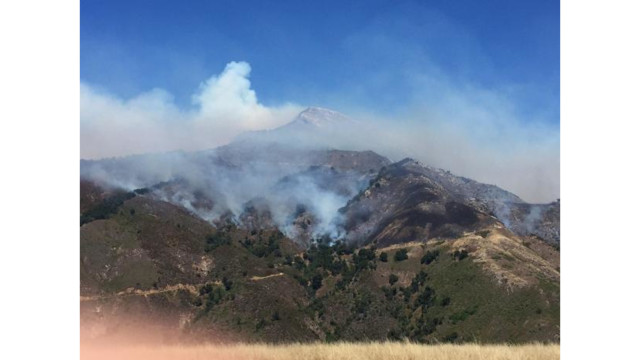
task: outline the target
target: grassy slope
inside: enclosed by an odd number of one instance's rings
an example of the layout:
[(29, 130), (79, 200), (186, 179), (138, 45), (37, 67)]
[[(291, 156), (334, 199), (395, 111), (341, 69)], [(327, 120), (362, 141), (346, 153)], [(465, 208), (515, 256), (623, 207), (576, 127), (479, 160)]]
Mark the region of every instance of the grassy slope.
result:
[[(376, 260), (376, 269), (364, 271), (353, 285), (345, 290), (333, 290), (320, 300), (323, 305), (321, 322), (333, 337), (352, 340), (383, 339), (388, 336), (398, 338), (408, 338), (418, 341), (432, 342), (452, 340), (457, 341), (499, 342), (554, 341), (559, 333), (559, 285), (545, 280), (541, 280), (541, 286), (509, 289), (499, 284), (482, 270), (470, 257), (462, 260), (454, 259), (449, 252), (449, 247), (446, 243), (439, 246), (413, 249), (412, 258), (399, 262), (389, 261), (385, 263)], [(438, 249), (441, 255), (429, 265), (420, 264), (420, 258), (427, 249), (432, 250)], [(425, 307), (415, 303), (419, 296), (425, 292), (427, 287), (432, 288), (431, 304)], [(421, 269), (427, 273), (425, 282), (412, 291), (412, 282)], [(389, 274), (398, 275), (399, 281), (392, 286), (388, 284)], [(424, 324), (437, 321), (433, 329), (424, 328)], [(391, 293), (396, 295), (384, 296), (384, 286)], [(448, 304), (443, 305), (444, 298), (449, 298)], [(409, 297), (405, 296), (405, 288)]]
[[(107, 336), (122, 324), (122, 314), (131, 323), (138, 321), (127, 314), (136, 314), (142, 319), (153, 319), (169, 327), (180, 328), (185, 338), (208, 337), (223, 335), (230, 340), (270, 341), (355, 340), (383, 340), (387, 338), (407, 338), (424, 342), (445, 341), (518, 342), (559, 340), (559, 283), (542, 278), (536, 287), (510, 288), (500, 285), (469, 257), (459, 261), (450, 256), (451, 244), (409, 246), (409, 260), (394, 262), (392, 251), (386, 264), (377, 259), (366, 262), (369, 269), (357, 269), (352, 254), (338, 255), (335, 248), (324, 251), (325, 263), (317, 252), (307, 251), (307, 260), (289, 265), (287, 260), (301, 254), (298, 248), (275, 231), (252, 233), (232, 227), (218, 230), (174, 205), (138, 196), (124, 202), (108, 219), (91, 221), (81, 227), (81, 277), (82, 295), (87, 296), (81, 307), (83, 321), (107, 323)], [(206, 237), (213, 234), (229, 239), (228, 243), (206, 251)], [(440, 256), (429, 265), (419, 264), (424, 251), (440, 249)], [(411, 282), (421, 270), (427, 271), (426, 279), (411, 291)], [(415, 302), (430, 287), (432, 292), (424, 307)], [(322, 286), (315, 292), (310, 279), (322, 273)], [(332, 273), (328, 268), (341, 260), (348, 266)], [(390, 287), (387, 279), (391, 273), (398, 275), (399, 281)], [(441, 305), (446, 296), (450, 299), (447, 305)], [(187, 287), (172, 290), (176, 284)]]

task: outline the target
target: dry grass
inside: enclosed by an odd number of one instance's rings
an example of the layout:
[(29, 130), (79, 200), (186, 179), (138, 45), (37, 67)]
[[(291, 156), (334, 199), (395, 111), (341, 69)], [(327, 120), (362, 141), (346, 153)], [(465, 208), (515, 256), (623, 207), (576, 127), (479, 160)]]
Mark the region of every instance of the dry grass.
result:
[(435, 345), (422, 345), (418, 344), (385, 342), (386, 343), (355, 343), (267, 345), (259, 344), (213, 345), (186, 346), (182, 345), (168, 346), (145, 346), (99, 347), (86, 345), (81, 347), (81, 360), (105, 360), (110, 359), (133, 360), (220, 360), (297, 360), (301, 359), (314, 360), (340, 360), (344, 359), (363, 360), (408, 360), (412, 359), (455, 360), (485, 359), (490, 360), (506, 359), (513, 360), (543, 360), (560, 358), (560, 346), (556, 344), (549, 345), (541, 344), (513, 345), (480, 345), (476, 344), (454, 345), (449, 344)]

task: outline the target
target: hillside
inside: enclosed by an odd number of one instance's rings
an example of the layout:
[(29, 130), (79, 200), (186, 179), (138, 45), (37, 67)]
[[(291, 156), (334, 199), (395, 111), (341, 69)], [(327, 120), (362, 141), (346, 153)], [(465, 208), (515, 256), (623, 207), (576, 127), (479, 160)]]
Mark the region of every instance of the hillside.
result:
[[(558, 252), (535, 237), (524, 243), (499, 226), (470, 233), (456, 239), (434, 239), (404, 243), (374, 249), (367, 246), (353, 249), (344, 245), (300, 247), (277, 230), (249, 231), (231, 224), (216, 228), (178, 206), (142, 195), (136, 195), (122, 203), (107, 219), (95, 220), (81, 226), (81, 301), (83, 336), (102, 338), (118, 337), (126, 328), (149, 322), (164, 332), (193, 341), (206, 339), (227, 340), (293, 341), (376, 340), (408, 338), (419, 341), (506, 341), (557, 340), (559, 332), (559, 274), (552, 266), (558, 262)], [(404, 250), (407, 260), (395, 260)]]
[(80, 246), (82, 338), (126, 341), (132, 329), (146, 328), (135, 338), (160, 337), (162, 341), (348, 341), (408, 339), (419, 342), (504, 342), (559, 341), (559, 201), (551, 204), (528, 204), (515, 195), (493, 185), (484, 184), (406, 159), (395, 163), (371, 151), (349, 151), (291, 143), (286, 135), (311, 133), (318, 140), (350, 119), (325, 109), (309, 109), (283, 128), (246, 135), (225, 146), (201, 152), (152, 154), (81, 162)]

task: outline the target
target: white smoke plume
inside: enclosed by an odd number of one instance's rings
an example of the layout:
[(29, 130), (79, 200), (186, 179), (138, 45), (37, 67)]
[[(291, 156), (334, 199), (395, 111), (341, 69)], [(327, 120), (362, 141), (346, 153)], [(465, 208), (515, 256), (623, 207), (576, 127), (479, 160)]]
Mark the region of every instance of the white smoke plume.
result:
[(251, 70), (250, 65), (245, 62), (229, 62), (220, 75), (213, 76), (201, 84), (200, 88), (193, 96), (194, 109), (181, 109), (174, 103), (173, 98), (166, 90), (154, 89), (130, 99), (124, 100), (95, 88), (87, 84), (81, 84), (81, 159), (92, 159), (177, 150), (191, 151), (215, 147), (226, 143), (244, 131), (274, 128), (287, 122), (303, 109), (299, 106), (290, 104), (274, 107), (268, 107), (260, 104), (248, 78)]

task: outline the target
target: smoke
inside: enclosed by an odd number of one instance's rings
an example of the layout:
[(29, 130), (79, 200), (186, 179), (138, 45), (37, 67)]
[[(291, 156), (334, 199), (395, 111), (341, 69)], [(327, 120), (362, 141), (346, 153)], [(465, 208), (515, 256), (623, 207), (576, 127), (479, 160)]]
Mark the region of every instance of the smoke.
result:
[[(317, 108), (285, 127), (303, 108), (292, 103), (271, 107), (261, 104), (249, 81), (250, 65), (244, 62), (230, 62), (221, 73), (203, 82), (193, 96), (193, 108), (184, 109), (177, 106), (168, 92), (156, 89), (129, 99), (121, 99), (86, 84), (81, 84), (81, 157), (85, 159), (116, 158), (82, 162), (82, 176), (106, 185), (131, 190), (170, 181), (154, 190), (154, 196), (182, 206), (212, 222), (224, 216), (238, 223), (250, 202), (261, 198), (269, 210), (271, 221), (287, 234), (293, 234), (300, 229), (295, 224), (298, 209), (304, 208), (314, 224), (308, 236), (328, 235), (335, 239), (342, 235), (338, 209), (365, 187), (371, 175), (367, 170), (330, 172), (310, 171), (308, 167), (327, 164), (313, 160), (313, 149), (372, 150), (395, 161), (408, 156), (432, 166), (443, 168), (478, 181), (494, 184), (513, 192), (527, 201), (548, 202), (559, 197), (559, 142), (557, 129), (535, 121), (523, 121), (514, 102), (499, 92), (468, 85), (457, 85), (443, 74), (435, 72), (429, 77), (415, 75), (419, 88), (424, 89), (424, 103), (417, 100), (395, 115), (373, 113), (364, 109), (352, 108), (349, 118)], [(233, 141), (230, 145), (208, 150)]]
[(511, 209), (509, 205), (505, 203), (501, 202), (496, 202), (493, 207), (493, 211), (496, 216), (506, 227), (511, 229), (512, 228), (511, 221)]
[[(342, 235), (340, 214), (338, 210), (367, 185), (369, 180), (375, 173), (347, 169), (337, 170), (327, 165), (326, 156), (317, 156), (324, 153), (295, 147), (275, 147), (253, 142), (239, 144), (235, 143), (215, 150), (199, 152), (176, 152), (142, 155), (94, 161), (85, 159), (81, 163), (81, 177), (105, 186), (119, 188), (130, 191), (148, 187), (150, 195), (160, 200), (180, 205), (200, 217), (215, 224), (222, 219), (234, 222), (239, 225), (256, 226), (243, 223), (247, 216), (260, 216), (252, 212), (257, 205), (262, 205), (261, 210), (268, 211), (268, 220), (257, 225), (262, 228), (276, 226), (288, 236), (305, 244), (312, 239), (326, 236), (335, 239)], [(302, 234), (298, 223), (300, 215), (309, 220)]]
[[(548, 203), (560, 197), (560, 165), (558, 133), (552, 127), (511, 122), (516, 118), (514, 114), (500, 115), (497, 110), (487, 115), (464, 118), (459, 113), (464, 106), (460, 105), (460, 110), (451, 110), (450, 116), (431, 114), (427, 111), (415, 111), (396, 118), (383, 117), (362, 111), (354, 111), (352, 119), (306, 132), (296, 128), (253, 134), (242, 136), (254, 139), (259, 137), (300, 147), (326, 147), (338, 149), (361, 151), (372, 150), (396, 162), (409, 157), (428, 165), (448, 170), (456, 175), (467, 177), (480, 182), (496, 185), (519, 196), (523, 200), (534, 203)], [(480, 105), (474, 104), (466, 107), (476, 107)]]
[(251, 70), (250, 65), (245, 62), (230, 62), (220, 74), (213, 76), (201, 84), (199, 89), (193, 96), (194, 108), (182, 109), (176, 105), (172, 96), (165, 90), (155, 89), (126, 100), (117, 97), (85, 83), (81, 83), (81, 159), (91, 159), (176, 150), (190, 151), (210, 148), (227, 143), (236, 136), (245, 131), (274, 128), (287, 122), (303, 109), (299, 106), (290, 104), (273, 107), (268, 107), (260, 104), (248, 78)]
[[(414, 91), (410, 105), (395, 114), (377, 114), (352, 106), (348, 115), (359, 120), (341, 128), (327, 129), (324, 133), (310, 134), (303, 138), (290, 134), (280, 137), (282, 141), (302, 146), (322, 145), (340, 149), (373, 150), (393, 160), (399, 160), (407, 156), (476, 180), (500, 186), (531, 202), (548, 202), (559, 198), (559, 137), (557, 127), (523, 116), (515, 101), (502, 92), (468, 84), (458, 84), (441, 72), (434, 70), (424, 74), (416, 71), (412, 78)], [(203, 82), (193, 97), (194, 108), (181, 110), (167, 91), (155, 89), (127, 100), (121, 99), (86, 84), (81, 84), (81, 158), (90, 159), (177, 150), (203, 150), (228, 143), (235, 137), (248, 131), (272, 129), (289, 122), (303, 107), (292, 103), (270, 108), (260, 104), (249, 80), (250, 66), (244, 62), (230, 62), (221, 73)], [(350, 95), (346, 94), (340, 98), (348, 100)]]
[[(416, 119), (425, 119), (424, 114), (402, 124), (382, 122), (366, 136), (360, 139), (359, 148), (363, 149), (367, 146), (387, 156), (392, 160), (397, 161), (405, 157), (411, 157), (431, 166), (448, 170), (457, 175), (467, 177), (483, 183), (493, 184), (514, 193), (526, 201), (537, 203), (547, 203), (560, 197), (560, 163), (558, 134), (548, 129), (533, 129), (529, 132), (525, 130), (526, 126), (517, 126), (505, 124), (469, 122), (454, 124), (435, 118), (422, 122)], [(358, 142), (352, 137), (353, 143)]]
[(539, 206), (535, 206), (535, 205), (531, 207), (530, 211), (526, 216), (524, 220), (524, 226), (526, 229), (528, 233), (533, 233), (536, 227), (537, 223), (541, 221), (542, 217), (542, 208)]

